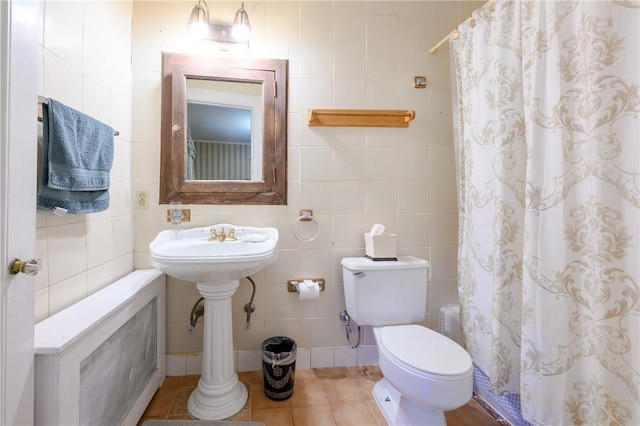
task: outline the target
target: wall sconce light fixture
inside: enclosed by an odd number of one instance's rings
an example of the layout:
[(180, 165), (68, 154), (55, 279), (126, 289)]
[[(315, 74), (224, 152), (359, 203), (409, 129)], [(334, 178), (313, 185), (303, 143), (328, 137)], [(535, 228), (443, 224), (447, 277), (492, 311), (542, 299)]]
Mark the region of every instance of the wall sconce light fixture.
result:
[(233, 43), (248, 43), (251, 33), (250, 25), (247, 12), (244, 8), (244, 3), (236, 10), (233, 24), (229, 25), (209, 23), (209, 15), (208, 6), (205, 0), (198, 0), (198, 2), (193, 8), (188, 21), (189, 33), (194, 37), (201, 40), (207, 40), (216, 42)]

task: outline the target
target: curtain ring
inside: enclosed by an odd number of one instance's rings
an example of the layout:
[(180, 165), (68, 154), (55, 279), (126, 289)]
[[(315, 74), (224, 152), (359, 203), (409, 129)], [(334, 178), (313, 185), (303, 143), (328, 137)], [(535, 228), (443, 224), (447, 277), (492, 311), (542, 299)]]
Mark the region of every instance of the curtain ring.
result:
[[(319, 235), (320, 227), (319, 223), (315, 217), (314, 219), (312, 210), (300, 210), (300, 216), (294, 221), (293, 226), (293, 233), (296, 238), (297, 239), (302, 242), (311, 242)], [(296, 224), (299, 222), (306, 222), (311, 221), (315, 222), (316, 230), (313, 236), (307, 239), (301, 238), (296, 231)]]

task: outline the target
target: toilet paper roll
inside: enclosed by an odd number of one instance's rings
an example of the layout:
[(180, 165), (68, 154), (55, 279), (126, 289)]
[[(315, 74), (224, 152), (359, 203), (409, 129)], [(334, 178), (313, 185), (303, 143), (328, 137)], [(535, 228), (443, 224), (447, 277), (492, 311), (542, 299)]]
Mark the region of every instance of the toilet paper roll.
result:
[(317, 282), (310, 280), (305, 280), (299, 284), (299, 300), (315, 300), (319, 299), (320, 292), (320, 288)]

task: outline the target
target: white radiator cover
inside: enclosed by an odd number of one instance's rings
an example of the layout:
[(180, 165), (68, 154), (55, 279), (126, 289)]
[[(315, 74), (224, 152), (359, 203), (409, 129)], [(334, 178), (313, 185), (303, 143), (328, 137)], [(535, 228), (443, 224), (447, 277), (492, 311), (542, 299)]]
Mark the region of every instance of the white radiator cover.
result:
[(134, 272), (75, 304), (37, 324), (35, 328), (35, 425), (70, 425), (111, 424), (136, 425), (154, 394), (165, 379), (165, 275), (156, 270), (142, 270)]

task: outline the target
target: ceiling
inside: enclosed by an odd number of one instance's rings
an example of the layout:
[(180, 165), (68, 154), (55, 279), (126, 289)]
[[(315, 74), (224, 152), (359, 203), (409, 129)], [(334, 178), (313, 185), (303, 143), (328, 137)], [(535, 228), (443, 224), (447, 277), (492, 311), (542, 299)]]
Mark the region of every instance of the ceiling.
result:
[(248, 108), (243, 108), (228, 106), (188, 102), (187, 111), (188, 125), (191, 131), (191, 136), (194, 141), (227, 142), (246, 144), (251, 144), (251, 110)]

